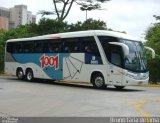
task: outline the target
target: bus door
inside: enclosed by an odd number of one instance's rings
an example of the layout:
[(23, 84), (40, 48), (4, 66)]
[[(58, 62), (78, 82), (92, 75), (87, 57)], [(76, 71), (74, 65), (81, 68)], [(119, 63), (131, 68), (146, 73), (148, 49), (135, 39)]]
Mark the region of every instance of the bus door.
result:
[(123, 69), (121, 68), (122, 64), (122, 60), (121, 49), (117, 46), (115, 46), (111, 48), (110, 53), (110, 61), (111, 63), (109, 65), (109, 84), (121, 85), (122, 79), (122, 75)]

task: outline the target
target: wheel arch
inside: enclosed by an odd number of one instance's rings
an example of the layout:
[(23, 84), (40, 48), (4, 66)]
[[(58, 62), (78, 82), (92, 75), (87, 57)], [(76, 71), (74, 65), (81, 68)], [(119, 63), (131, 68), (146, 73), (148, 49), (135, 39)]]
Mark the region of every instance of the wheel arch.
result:
[(16, 71), (16, 75), (17, 75), (19, 70), (23, 70), (22, 71), (24, 75), (24, 71), (23, 68), (19, 66), (20, 67), (17, 67)]
[(103, 76), (104, 80), (105, 83), (105, 79), (104, 74), (101, 70), (95, 70), (91, 72), (90, 79), (91, 84), (92, 82), (93, 77), (97, 74), (101, 74)]
[(25, 75), (27, 72), (27, 71), (31, 70), (33, 73), (33, 69), (31, 67), (27, 67), (25, 71)]

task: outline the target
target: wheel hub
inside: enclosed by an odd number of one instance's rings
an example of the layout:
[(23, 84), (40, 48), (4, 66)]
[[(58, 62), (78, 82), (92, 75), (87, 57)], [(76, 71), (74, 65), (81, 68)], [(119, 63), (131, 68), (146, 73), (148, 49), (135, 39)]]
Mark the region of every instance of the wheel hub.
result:
[(23, 73), (24, 72), (20, 71), (18, 73), (18, 78), (22, 79), (21, 78), (23, 77)]
[(30, 73), (27, 74), (27, 79), (30, 80), (32, 79), (32, 74)]
[(98, 76), (95, 80), (95, 83), (97, 87), (101, 87), (103, 84), (103, 78), (99, 77)]

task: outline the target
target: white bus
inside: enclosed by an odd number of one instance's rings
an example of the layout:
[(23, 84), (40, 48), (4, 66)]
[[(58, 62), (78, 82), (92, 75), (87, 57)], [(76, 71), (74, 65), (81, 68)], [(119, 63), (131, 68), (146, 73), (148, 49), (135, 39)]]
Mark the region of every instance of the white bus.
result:
[[(146, 56), (142, 42), (138, 41), (129, 35), (116, 32), (100, 30), (93, 30), (89, 31), (83, 31), (63, 33), (46, 35), (28, 38), (16, 39), (9, 40), (6, 42), (5, 63), (5, 73), (10, 74), (16, 75), (20, 79), (25, 79), (31, 81), (35, 78), (45, 79), (60, 80), (68, 80), (76, 82), (91, 82), (95, 88), (103, 88), (108, 85), (112, 85), (119, 89), (124, 87), (128, 85), (134, 85), (147, 84), (149, 79), (149, 73), (147, 65), (147, 61)], [(153, 55), (155, 55), (153, 49), (152, 51)]]

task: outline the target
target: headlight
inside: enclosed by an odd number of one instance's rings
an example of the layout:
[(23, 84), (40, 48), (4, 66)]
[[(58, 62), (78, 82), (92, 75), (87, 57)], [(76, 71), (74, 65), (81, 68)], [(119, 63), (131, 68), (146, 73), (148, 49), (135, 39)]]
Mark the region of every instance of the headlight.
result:
[(135, 75), (128, 73), (125, 75), (128, 76), (130, 78), (134, 78), (135, 76)]
[(147, 73), (134, 74), (130, 73), (126, 73), (126, 75), (127, 77), (139, 80), (147, 79), (149, 75), (148, 71)]

